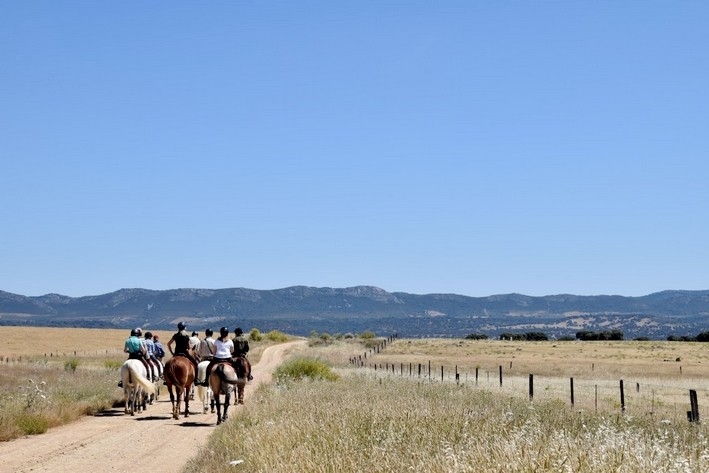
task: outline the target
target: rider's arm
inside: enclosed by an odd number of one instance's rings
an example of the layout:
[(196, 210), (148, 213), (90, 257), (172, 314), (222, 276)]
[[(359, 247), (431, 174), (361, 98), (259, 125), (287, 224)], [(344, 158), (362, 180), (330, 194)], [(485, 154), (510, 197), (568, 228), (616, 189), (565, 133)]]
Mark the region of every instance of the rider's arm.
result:
[(168, 341), (167, 345), (168, 349), (172, 356), (174, 353), (172, 346), (175, 341), (174, 336)]

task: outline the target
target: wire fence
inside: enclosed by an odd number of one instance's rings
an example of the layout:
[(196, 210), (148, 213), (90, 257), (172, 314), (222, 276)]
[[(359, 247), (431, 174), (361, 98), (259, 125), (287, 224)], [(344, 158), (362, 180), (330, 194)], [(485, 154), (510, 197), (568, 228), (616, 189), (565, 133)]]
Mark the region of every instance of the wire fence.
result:
[(620, 413), (637, 416), (647, 416), (660, 420), (674, 420), (685, 418), (691, 422), (698, 422), (700, 418), (700, 404), (709, 405), (709, 390), (703, 388), (701, 379), (687, 379), (635, 378), (631, 379), (577, 378), (572, 377), (524, 375), (506, 373), (502, 364), (486, 367), (476, 367), (474, 371), (461, 369), (456, 365), (435, 364), (431, 361), (424, 363), (391, 363), (374, 361), (375, 355), (379, 354), (397, 337), (393, 336), (386, 339), (362, 355), (350, 358), (350, 364), (369, 371), (371, 375), (383, 378), (398, 377), (421, 381), (444, 383), (455, 383), (462, 387), (495, 390), (505, 395), (528, 397), (530, 401), (542, 401), (561, 400), (573, 409), (590, 410), (601, 413)]

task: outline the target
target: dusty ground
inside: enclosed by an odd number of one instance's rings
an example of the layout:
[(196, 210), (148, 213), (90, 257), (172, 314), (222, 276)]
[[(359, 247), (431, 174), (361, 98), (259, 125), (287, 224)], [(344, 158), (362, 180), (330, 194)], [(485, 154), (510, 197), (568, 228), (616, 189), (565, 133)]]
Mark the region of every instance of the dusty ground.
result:
[[(159, 400), (142, 413), (133, 417), (124, 415), (122, 409), (112, 409), (97, 416), (84, 418), (77, 422), (51, 430), (45, 434), (23, 438), (0, 444), (0, 472), (68, 472), (89, 471), (93, 473), (110, 472), (122, 472), (147, 468), (152, 473), (180, 471), (184, 464), (199, 451), (215, 428), (216, 414), (201, 414), (201, 403), (195, 401), (190, 404), (190, 417), (172, 420), (169, 396), (164, 389)], [(230, 410), (247, 408), (250, 395), (259, 384), (271, 382), (273, 371), (291, 351), (304, 342), (297, 341), (268, 347), (253, 368), (254, 380), (246, 387), (246, 406), (230, 406)]]

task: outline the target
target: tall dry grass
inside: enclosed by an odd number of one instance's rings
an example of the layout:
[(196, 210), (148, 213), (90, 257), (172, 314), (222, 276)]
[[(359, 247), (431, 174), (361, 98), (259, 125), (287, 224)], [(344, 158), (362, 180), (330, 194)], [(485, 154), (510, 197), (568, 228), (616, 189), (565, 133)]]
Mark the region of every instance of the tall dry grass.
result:
[(25, 435), (41, 434), (50, 428), (71, 422), (85, 415), (91, 415), (111, 407), (122, 398), (122, 391), (115, 386), (118, 376), (116, 368), (106, 368), (102, 369), (95, 365), (82, 366), (80, 360), (74, 369), (61, 367), (56, 364), (39, 362), (3, 364), (0, 374), (0, 441), (5, 441)]
[[(434, 472), (540, 471), (583, 472), (709, 472), (709, 436), (704, 424), (690, 423), (683, 419), (684, 411), (634, 415), (631, 407), (623, 414), (617, 405), (598, 411), (592, 408), (570, 407), (566, 399), (538, 394), (532, 402), (526, 395), (494, 385), (484, 386), (397, 375), (349, 366), (348, 360), (364, 346), (337, 342), (326, 346), (313, 346), (309, 352), (301, 355), (327, 361), (335, 367), (341, 379), (331, 382), (306, 380), (278, 383), (258, 389), (248, 406), (235, 412), (231, 421), (216, 429), (206, 449), (188, 464), (184, 471), (188, 473), (213, 471), (234, 465), (236, 471), (263, 472), (361, 472), (421, 471)], [(373, 357), (391, 356), (400, 340)], [(545, 383), (554, 383), (557, 378), (547, 375)], [(586, 382), (604, 381), (588, 377)], [(670, 382), (660, 376), (657, 382)], [(432, 353), (420, 353), (425, 359)]]

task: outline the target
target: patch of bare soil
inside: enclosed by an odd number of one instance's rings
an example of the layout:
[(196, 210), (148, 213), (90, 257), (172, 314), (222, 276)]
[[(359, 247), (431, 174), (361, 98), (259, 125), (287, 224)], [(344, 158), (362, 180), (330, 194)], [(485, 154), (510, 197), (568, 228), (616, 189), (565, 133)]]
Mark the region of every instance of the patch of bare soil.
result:
[[(216, 426), (216, 414), (203, 414), (200, 402), (196, 399), (190, 403), (190, 417), (173, 420), (171, 414), (171, 401), (164, 385), (159, 400), (142, 413), (133, 417), (124, 414), (122, 408), (112, 409), (95, 416), (84, 418), (74, 423), (53, 429), (44, 434), (0, 443), (0, 472), (79, 472), (84, 471), (93, 473), (130, 471), (136, 469), (147, 469), (154, 473), (180, 471), (187, 461), (199, 452)], [(248, 384), (245, 393), (246, 405), (230, 406), (230, 410), (248, 408), (249, 395), (259, 384), (271, 382), (273, 371), (295, 347), (306, 342), (298, 341), (273, 346), (266, 349), (258, 363), (251, 368), (255, 380)]]

